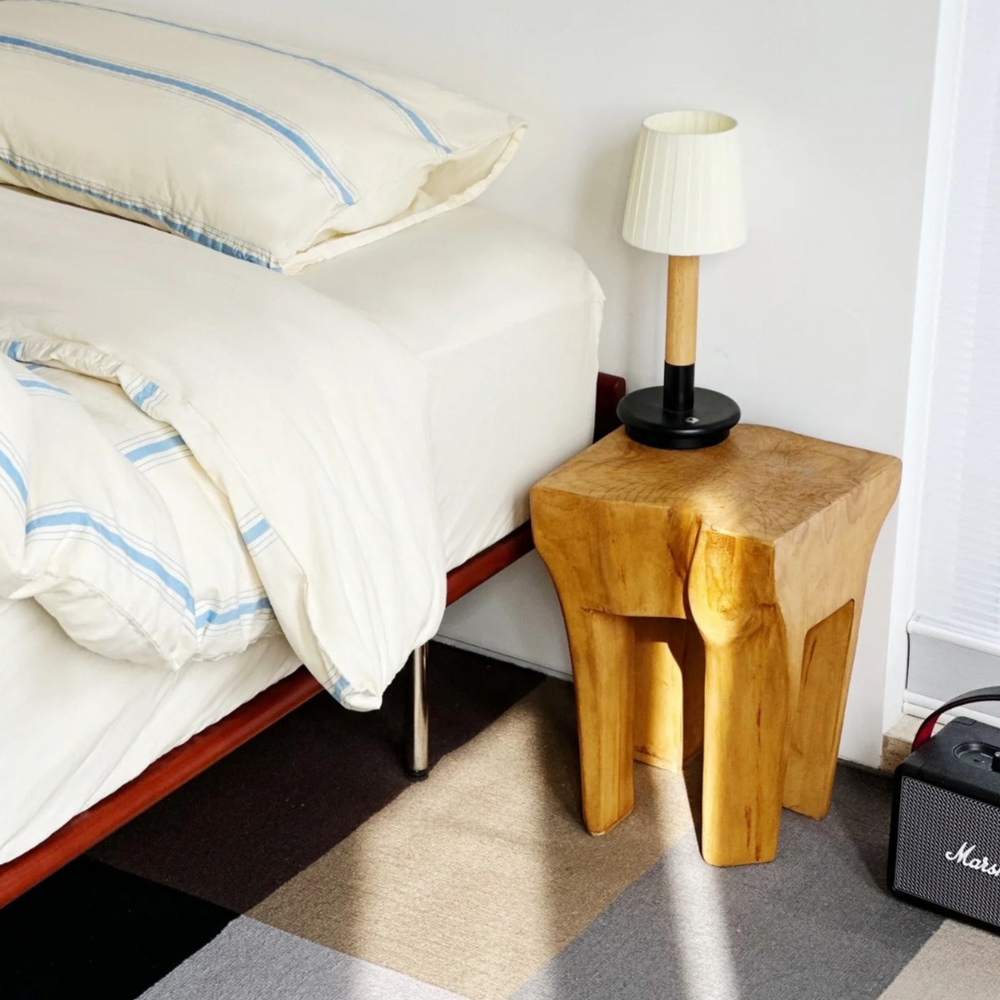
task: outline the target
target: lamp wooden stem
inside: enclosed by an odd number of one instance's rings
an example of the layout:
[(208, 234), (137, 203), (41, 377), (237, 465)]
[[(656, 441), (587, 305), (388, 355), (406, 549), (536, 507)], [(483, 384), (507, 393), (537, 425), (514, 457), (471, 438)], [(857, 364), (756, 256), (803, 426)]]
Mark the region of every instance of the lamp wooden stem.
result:
[(720, 444), (739, 421), (741, 412), (735, 401), (721, 393), (695, 386), (695, 369), (699, 268), (699, 257), (695, 255), (681, 256), (670, 255), (668, 265), (666, 330), (663, 385), (640, 389), (628, 394), (619, 405), (618, 414), (631, 438), (641, 444), (664, 449), (698, 449)]
[(695, 364), (696, 347), (699, 269), (700, 258), (696, 256), (669, 256), (668, 264), (665, 360), (668, 365), (686, 366)]

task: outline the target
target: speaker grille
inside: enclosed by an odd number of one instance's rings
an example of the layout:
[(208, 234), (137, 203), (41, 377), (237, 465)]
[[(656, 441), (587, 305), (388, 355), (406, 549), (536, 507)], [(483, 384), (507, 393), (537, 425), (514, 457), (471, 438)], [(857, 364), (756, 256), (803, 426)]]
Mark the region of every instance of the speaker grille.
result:
[[(979, 921), (1000, 926), (1000, 876), (990, 876), (987, 871), (995, 865), (1000, 871), (1000, 808), (915, 779), (904, 777), (901, 786), (894, 881), (896, 889)], [(986, 871), (960, 863), (955, 853), (971, 862), (987, 857)]]

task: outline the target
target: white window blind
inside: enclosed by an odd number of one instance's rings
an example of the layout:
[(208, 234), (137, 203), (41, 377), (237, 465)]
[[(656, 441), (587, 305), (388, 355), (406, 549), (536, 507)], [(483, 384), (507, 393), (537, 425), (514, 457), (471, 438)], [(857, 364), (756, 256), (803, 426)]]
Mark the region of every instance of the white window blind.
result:
[(986, 683), (1000, 683), (1000, 4), (995, 0), (967, 0), (962, 38), (941, 264), (941, 275), (932, 368), (926, 456), (916, 566), (915, 612), (908, 627), (911, 635), (907, 689), (914, 694), (938, 701)]

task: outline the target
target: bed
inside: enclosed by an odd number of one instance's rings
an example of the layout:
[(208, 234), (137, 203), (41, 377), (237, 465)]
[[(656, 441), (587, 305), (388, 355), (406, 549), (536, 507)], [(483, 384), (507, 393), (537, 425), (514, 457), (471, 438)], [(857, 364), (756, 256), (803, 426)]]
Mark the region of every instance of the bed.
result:
[[(293, 279), (365, 313), (402, 340), (428, 364), (432, 386), (431, 429), (432, 460), (449, 573), (449, 600), (454, 600), (529, 549), (527, 490), (536, 479), (584, 446), (593, 434), (601, 296), (581, 259), (528, 226), (471, 205), (335, 259), (307, 268)], [(171, 672), (108, 660), (75, 645), (34, 601), (0, 602), (0, 785), (5, 791), (0, 819), (0, 903), (10, 898), (320, 689), (281, 637), (265, 639), (240, 655)], [(622, 391), (620, 380), (606, 379), (600, 411), (606, 421)], [(79, 210), (60, 206), (72, 226)], [(130, 224), (115, 222), (116, 230), (129, 237)]]
[(590, 441), (596, 425), (608, 423), (623, 389), (620, 380), (596, 377), (602, 292), (581, 258), (527, 226), (468, 204), (511, 162), (526, 127), (515, 115), (384, 69), (135, 11), (61, 0), (2, 0), (0, 7), (0, 427), (0, 906), (322, 688), (351, 710), (373, 711), (409, 656), (412, 712), (411, 774), (426, 773), (426, 650), (446, 606), (531, 548), (527, 492), (533, 482)]

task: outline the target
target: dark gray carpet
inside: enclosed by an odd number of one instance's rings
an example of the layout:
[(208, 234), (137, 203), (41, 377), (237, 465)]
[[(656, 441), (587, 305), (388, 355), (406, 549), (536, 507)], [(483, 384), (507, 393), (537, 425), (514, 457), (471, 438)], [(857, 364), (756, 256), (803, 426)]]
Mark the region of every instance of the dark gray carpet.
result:
[(830, 817), (819, 823), (786, 811), (783, 817), (780, 854), (772, 864), (728, 869), (711, 868), (701, 861), (694, 837), (685, 838), (628, 889), (577, 939), (515, 994), (516, 1000), (595, 1000), (614, 997), (626, 1000), (862, 1000), (879, 997), (940, 925), (941, 917), (898, 903), (883, 886), (891, 786), (885, 778), (841, 767)]

